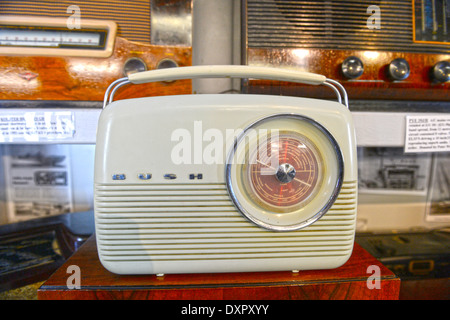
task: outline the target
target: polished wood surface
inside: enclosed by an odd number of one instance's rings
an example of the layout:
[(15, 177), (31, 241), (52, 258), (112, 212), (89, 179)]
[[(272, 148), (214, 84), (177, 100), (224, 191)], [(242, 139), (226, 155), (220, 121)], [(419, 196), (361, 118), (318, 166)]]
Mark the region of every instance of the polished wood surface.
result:
[[(305, 71), (324, 75), (329, 78), (336, 80), (343, 84), (348, 94), (350, 99), (414, 100), (421, 100), (450, 101), (450, 82), (444, 83), (434, 83), (430, 77), (429, 72), (438, 61), (450, 61), (450, 54), (436, 54), (397, 52), (374, 51), (338, 50), (302, 49), (288, 48), (275, 48), (248, 48), (247, 53), (247, 64), (252, 65), (294, 68), (300, 71)], [(323, 86), (306, 86), (285, 82), (263, 81), (255, 79), (248, 82), (245, 88), (247, 93), (263, 93), (325, 98), (335, 98), (334, 92)], [(408, 79), (401, 81), (391, 81), (387, 74), (387, 69), (390, 62), (397, 58), (402, 58), (408, 61), (411, 70)], [(341, 64), (349, 56), (355, 56), (361, 59), (364, 65), (364, 74), (357, 79), (351, 80), (344, 77), (341, 71)]]
[[(400, 279), (356, 243), (350, 260), (340, 268), (329, 270), (290, 272), (227, 273), (219, 274), (169, 274), (159, 277), (152, 275), (117, 275), (109, 272), (102, 266), (98, 258), (95, 239), (93, 235), (73, 256), (42, 285), (38, 291), (38, 298), (42, 300), (85, 299), (125, 299), (148, 300), (208, 300), (261, 299), (277, 300), (302, 299), (398, 299), (400, 286)], [(67, 268), (71, 265), (76, 265), (80, 267), (80, 289), (67, 289), (67, 281), (71, 273), (67, 273)], [(367, 281), (372, 272), (367, 273), (367, 268), (372, 265), (378, 266), (380, 270), (380, 289), (368, 289)]]
[[(192, 62), (192, 48), (180, 46), (160, 46), (140, 44), (118, 37), (117, 36), (113, 54), (108, 58), (70, 57), (16, 56), (0, 56), (0, 99), (9, 100), (61, 100), (84, 101), (103, 101), (104, 93), (109, 84), (115, 80), (124, 77), (123, 66), (128, 59), (135, 57), (142, 59), (146, 64), (148, 70), (156, 69), (159, 62), (165, 59), (170, 59), (176, 62), (178, 66), (189, 66)], [(190, 79), (171, 82), (158, 82), (146, 84), (126, 86), (118, 91), (115, 99), (161, 95), (184, 94), (190, 94), (192, 90)]]

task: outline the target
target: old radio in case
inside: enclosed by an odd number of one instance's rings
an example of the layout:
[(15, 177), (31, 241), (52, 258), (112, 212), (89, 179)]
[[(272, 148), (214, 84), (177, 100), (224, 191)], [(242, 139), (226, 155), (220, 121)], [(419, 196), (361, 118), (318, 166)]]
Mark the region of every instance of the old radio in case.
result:
[[(344, 85), (352, 99), (428, 101), (449, 101), (450, 75), (450, 51), (448, 27), (450, 20), (450, 2), (446, 0), (385, 0), (351, 1), (331, 0), (327, 1), (287, 0), (243, 0), (242, 5), (242, 60), (245, 64), (263, 66), (284, 66), (321, 74), (338, 81)], [(292, 95), (326, 98), (329, 92), (319, 87), (313, 88), (296, 84), (281, 84), (277, 86), (267, 86), (267, 82), (257, 79), (253, 79), (243, 84), (247, 93), (266, 93)], [(428, 104), (424, 104), (423, 110), (428, 110)]]
[[(121, 1), (85, 0), (75, 3), (63, 1), (59, 2), (45, 0), (27, 1), (12, 1), (6, 0), (0, 2), (0, 68), (3, 80), (0, 86), (0, 104), (18, 106), (26, 108), (56, 106), (65, 108), (100, 107), (104, 92), (112, 81), (133, 72), (177, 66), (191, 66), (192, 50), (191, 28), (192, 22), (192, 0), (153, 0), (143, 1), (139, 0)], [(140, 86), (138, 92), (127, 90), (128, 97), (120, 96), (118, 98), (157, 96), (173, 94), (187, 94), (192, 92), (190, 80), (166, 83), (158, 82)]]
[[(198, 66), (149, 71), (133, 74), (112, 83), (105, 94), (104, 107), (99, 120), (95, 161), (95, 220), (98, 251), (101, 262), (109, 271), (120, 274), (153, 274), (274, 271), (336, 268), (347, 261), (352, 252), (355, 230), (357, 191), (357, 170), (355, 134), (345, 89), (338, 83), (321, 75), (273, 68), (238, 66)], [(271, 79), (332, 87), (338, 97), (339, 102), (295, 97), (242, 94), (209, 94), (150, 97), (113, 101), (114, 94), (122, 85), (201, 77), (229, 77)]]

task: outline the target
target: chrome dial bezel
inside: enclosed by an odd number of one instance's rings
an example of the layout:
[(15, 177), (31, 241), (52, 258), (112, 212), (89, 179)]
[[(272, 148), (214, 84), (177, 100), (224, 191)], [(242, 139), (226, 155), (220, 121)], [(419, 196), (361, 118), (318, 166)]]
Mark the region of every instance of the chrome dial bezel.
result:
[[(236, 138), (231, 149), (227, 156), (225, 167), (225, 172), (226, 184), (229, 195), (233, 203), (239, 212), (246, 218), (258, 226), (268, 230), (277, 231), (292, 231), (304, 228), (312, 224), (322, 217), (330, 208), (333, 205), (339, 194), (342, 186), (344, 175), (344, 162), (341, 150), (336, 140), (330, 132), (322, 125), (316, 121), (308, 117), (297, 114), (274, 114), (255, 121), (244, 129)], [(331, 182), (329, 189), (331, 188), (329, 197), (321, 204), (319, 209), (310, 213), (307, 219), (288, 224), (275, 222), (269, 222), (255, 216), (246, 206), (242, 200), (241, 192), (238, 188), (235, 175), (233, 173), (235, 155), (238, 148), (243, 141), (249, 131), (264, 123), (281, 119), (289, 119), (306, 123), (311, 126), (318, 134), (323, 136), (323, 140), (329, 142), (329, 149), (333, 154), (336, 168), (335, 181)], [(324, 161), (329, 161), (329, 158)]]

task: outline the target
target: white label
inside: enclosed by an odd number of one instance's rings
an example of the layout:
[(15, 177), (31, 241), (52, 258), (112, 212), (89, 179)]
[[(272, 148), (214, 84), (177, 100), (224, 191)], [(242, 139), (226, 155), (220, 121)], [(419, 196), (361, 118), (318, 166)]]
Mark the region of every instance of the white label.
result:
[(73, 112), (65, 111), (40, 111), (36, 112), (4, 113), (0, 115), (0, 142), (31, 142), (50, 141), (73, 138), (75, 131), (75, 124)]
[(406, 124), (405, 147), (404, 152), (407, 153), (434, 152), (450, 151), (450, 115), (435, 115), (431, 116), (406, 116)]

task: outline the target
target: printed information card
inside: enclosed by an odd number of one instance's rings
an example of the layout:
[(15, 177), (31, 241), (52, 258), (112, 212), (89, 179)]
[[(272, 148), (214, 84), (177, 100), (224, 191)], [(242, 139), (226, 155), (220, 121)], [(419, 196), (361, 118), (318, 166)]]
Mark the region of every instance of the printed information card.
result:
[(410, 116), (406, 116), (406, 123), (405, 146), (404, 152), (407, 153), (436, 152), (441, 152), (450, 151), (450, 115), (444, 114), (440, 115), (432, 115)]
[(3, 113), (0, 117), (0, 142), (36, 142), (60, 140), (71, 138), (73, 138), (75, 131), (75, 122), (73, 112), (61, 111), (43, 111), (33, 112), (13, 113)]

